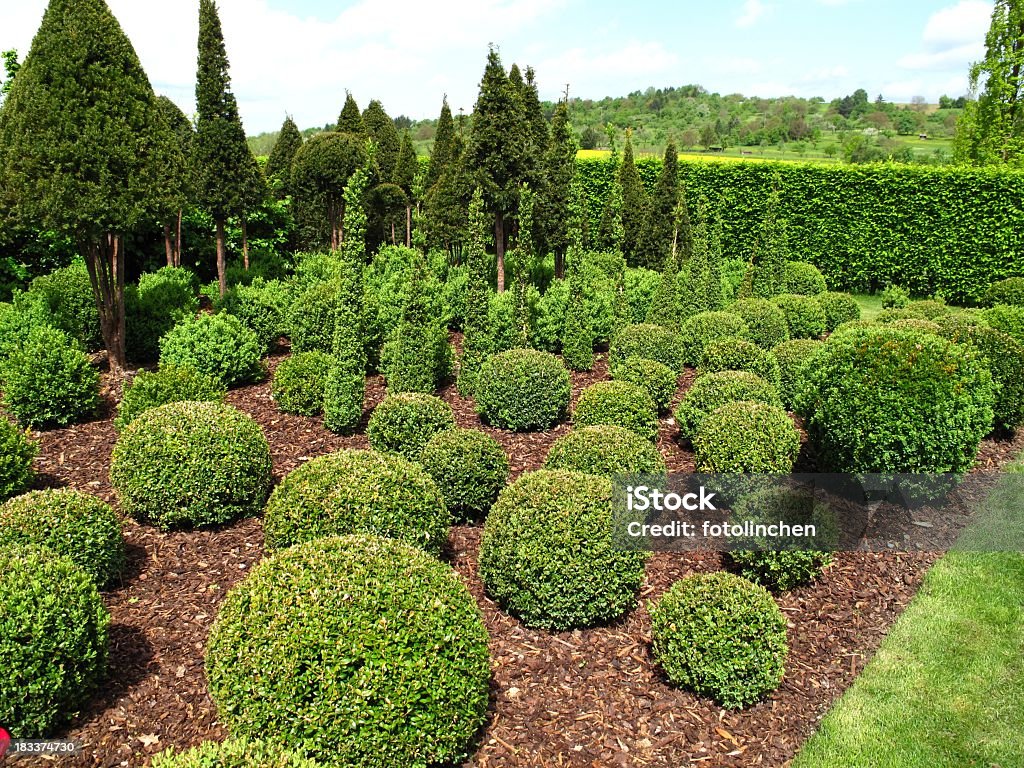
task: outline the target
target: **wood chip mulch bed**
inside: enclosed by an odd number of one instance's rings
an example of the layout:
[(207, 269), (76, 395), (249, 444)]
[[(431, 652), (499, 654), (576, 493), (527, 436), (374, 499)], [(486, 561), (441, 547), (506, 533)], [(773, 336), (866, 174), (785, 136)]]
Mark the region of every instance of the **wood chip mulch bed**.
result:
[[(863, 668), (898, 615), (910, 601), (937, 553), (842, 553), (817, 583), (778, 597), (789, 623), (790, 653), (782, 686), (766, 701), (741, 712), (723, 710), (710, 701), (670, 687), (653, 664), (649, 651), (650, 623), (645, 601), (657, 599), (674, 581), (691, 573), (720, 569), (717, 554), (657, 554), (649, 561), (640, 607), (612, 626), (562, 633), (530, 630), (503, 613), (484, 593), (475, 571), (480, 527), (454, 526), (445, 553), (478, 601), (490, 634), (493, 675), (490, 719), (465, 767), (584, 766), (785, 766), (825, 712)], [(226, 737), (206, 688), (203, 665), (206, 638), (226, 591), (245, 576), (263, 555), (261, 521), (252, 518), (217, 530), (165, 533), (125, 520), (131, 560), (120, 587), (103, 594), (112, 618), (109, 682), (60, 737), (84, 742), (83, 754), (58, 761), (75, 766), (143, 766), (152, 754), (168, 747), (182, 748)], [(117, 504), (107, 473), (116, 434), (112, 425), (114, 394), (110, 392), (100, 420), (39, 434), (38, 487), (71, 486)], [(342, 448), (367, 448), (366, 435), (343, 438), (326, 431), (319, 420), (281, 414), (271, 400), (269, 382), (232, 391), (227, 401), (253, 416), (263, 426), (271, 445), (276, 480), (311, 458)], [(566, 423), (547, 433), (514, 434), (482, 426), (472, 406), (450, 386), (440, 394), (454, 407), (459, 425), (483, 429), (497, 438), (509, 454), (513, 477), (540, 467), (553, 441), (571, 430)], [(674, 426), (663, 420), (658, 443), (671, 471), (693, 471), (692, 454), (674, 442)], [(995, 468), (1024, 446), (1022, 438), (983, 443), (978, 465)], [(573, 374), (573, 398), (588, 384), (608, 377), (606, 362), (600, 359), (593, 373)], [(379, 376), (368, 380), (365, 419), (384, 394), (384, 382)], [(677, 400), (691, 383), (692, 372), (681, 379)], [(19, 758), (17, 765), (43, 764), (43, 759)], [(271, 369), (283, 357), (270, 358)]]

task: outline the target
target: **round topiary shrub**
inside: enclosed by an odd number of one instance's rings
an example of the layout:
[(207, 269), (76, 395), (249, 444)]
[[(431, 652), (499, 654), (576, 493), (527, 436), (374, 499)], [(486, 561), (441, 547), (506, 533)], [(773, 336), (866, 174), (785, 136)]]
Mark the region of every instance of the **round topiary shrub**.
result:
[(883, 291), (881, 295), (882, 307), (885, 309), (900, 309), (907, 306), (911, 300), (910, 292), (906, 289), (897, 285), (889, 285)]
[(0, 364), (0, 387), (3, 391), (3, 405), (22, 425), (37, 427), (65, 426), (93, 415), (99, 404), (99, 371), (91, 365), (88, 357), (62, 332), (47, 326), (39, 326), (29, 330), (23, 342), (10, 350), (9, 354)]
[(612, 484), (610, 479), (562, 470), (543, 470), (525, 474), (501, 492), (485, 523), (479, 551), (479, 573), (486, 589), (505, 609), (529, 626), (558, 630), (589, 626), (618, 618), (634, 606), (643, 578), (647, 553), (616, 549), (612, 539)]
[(957, 332), (961, 332), (973, 327), (989, 327), (983, 317), (981, 312), (976, 310), (960, 310), (951, 312), (938, 318), (935, 322), (939, 326), (941, 334), (947, 336)]
[(997, 429), (1012, 430), (1024, 423), (1024, 346), (1009, 335), (992, 328), (976, 326), (951, 331), (947, 336), (951, 341), (968, 346), (980, 354), (989, 369), (998, 388), (994, 405), (994, 425)]
[(42, 546), (67, 557), (84, 570), (94, 581), (99, 589), (106, 587), (119, 575), (126, 561), (126, 547), (119, 519), (110, 506), (94, 496), (69, 489), (33, 491), (11, 499), (0, 506), (0, 546), (19, 544)]
[(728, 370), (735, 370), (751, 372), (776, 386), (780, 384), (780, 369), (778, 361), (773, 354), (752, 343), (736, 338), (718, 339), (707, 346), (697, 369), (698, 376)]
[(1024, 277), (1011, 277), (991, 284), (984, 294), (983, 305), (990, 307), (998, 305), (1024, 306)]
[(707, 473), (740, 474), (745, 473), (768, 474), (783, 474), (791, 472), (800, 450), (800, 434), (787, 414), (780, 406), (748, 401), (738, 401), (721, 406), (703, 419), (693, 442), (697, 471)]
[(643, 388), (625, 381), (600, 381), (582, 390), (573, 413), (573, 420), (576, 427), (599, 425), (612, 425), (624, 427), (651, 441), (656, 440), (658, 429), (657, 408), (653, 400)]
[(237, 285), (232, 287), (218, 304), (220, 309), (236, 317), (256, 334), (263, 353), (271, 351), (276, 345), (280, 337), (288, 333), (288, 314), (291, 308), (291, 297), (287, 284), (277, 280), (266, 280), (257, 276), (250, 285)]
[(0, 722), (20, 738), (39, 738), (53, 735), (56, 729), (74, 716), (106, 675), (108, 649), (107, 636), (109, 617), (94, 583), (86, 573), (67, 558), (46, 549), (20, 546), (0, 548), (0, 603), (3, 607), (0, 639)]
[(895, 321), (889, 324), (891, 327), (900, 329), (916, 331), (936, 335), (941, 333), (941, 329), (938, 323), (933, 321), (916, 318), (908, 318)]
[(399, 539), (437, 556), (446, 539), (451, 519), (438, 486), (422, 467), (400, 456), (363, 450), (344, 450), (313, 459), (287, 475), (274, 490), (266, 506), (263, 523), (266, 549), (275, 550), (325, 536), (356, 534), (367, 534)]
[(885, 309), (876, 316), (875, 323), (889, 325), (902, 320), (918, 319), (922, 319), (906, 308), (892, 308)]
[(996, 389), (984, 360), (967, 348), (950, 343), (934, 335), (885, 327), (850, 330), (831, 337), (815, 358), (795, 403), (825, 471), (843, 472), (962, 473), (973, 464), (979, 443), (991, 427)]
[(318, 768), (322, 765), (293, 752), (282, 749), (279, 745), (266, 741), (260, 741), (241, 738), (227, 740), (223, 742), (205, 742), (198, 746), (188, 750), (179, 752), (169, 749), (155, 755), (150, 763), (150, 768)]
[(735, 314), (742, 318), (748, 327), (747, 337), (750, 341), (765, 349), (771, 349), (778, 344), (789, 339), (789, 331), (785, 313), (779, 308), (766, 299), (758, 298), (748, 298), (736, 301), (727, 308), (728, 312)]
[(819, 338), (826, 332), (827, 320), (825, 312), (821, 305), (812, 297), (793, 294), (782, 294), (770, 300), (785, 313), (791, 338)]
[(38, 451), (37, 446), (29, 439), (27, 434), (13, 425), (4, 418), (0, 417), (0, 501), (23, 492), (32, 483), (34, 476), (32, 462)]
[(725, 571), (690, 576), (675, 583), (656, 604), (650, 606), (654, 657), (672, 683), (713, 699), (723, 706), (737, 708), (754, 703), (776, 689), (782, 680), (788, 648), (785, 617), (766, 589)]
[(377, 767), (459, 764), (486, 718), (491, 674), (487, 632), (475, 600), (451, 568), (403, 542), (368, 536), (348, 536), (313, 540), (279, 553), (258, 564), (249, 576), (228, 593), (209, 637), (205, 672), (220, 718), (235, 737), (264, 738), (270, 733), (281, 748), (307, 751), (327, 765)]
[(419, 462), (436, 483), (454, 520), (458, 521), (478, 519), (486, 514), (507, 482), (509, 471), (509, 460), (501, 446), (494, 438), (478, 430), (468, 429), (448, 429), (432, 436), (422, 451)]
[(525, 349), (516, 349), (489, 357), (482, 365), (477, 381), (476, 410), (489, 424), (514, 431), (544, 430), (561, 421), (567, 412), (571, 394), (569, 374), (561, 361), (553, 354)]
[(816, 352), (823, 347), (824, 341), (813, 339), (795, 339), (783, 343), (774, 348), (773, 352), (779, 364), (780, 375), (779, 392), (783, 406), (789, 409), (793, 408), (796, 395), (802, 384), (809, 362)]
[(850, 294), (839, 292), (825, 292), (815, 296), (815, 300), (825, 313), (826, 321), (826, 331), (831, 332), (846, 322), (859, 320), (861, 316), (860, 306)]
[(659, 414), (668, 413), (677, 388), (678, 376), (675, 370), (671, 369), (667, 366), (654, 360), (633, 356), (617, 367), (611, 370), (612, 379), (628, 382), (643, 388), (655, 403)]
[(821, 294), (827, 291), (826, 281), (820, 270), (812, 264), (799, 261), (788, 261), (785, 265), (782, 276), (782, 289), (784, 293), (811, 296)]
[(314, 283), (297, 295), (293, 302), (287, 318), (287, 327), (291, 336), (291, 347), (293, 352), (311, 351), (315, 350), (327, 353), (331, 353), (334, 333), (334, 321), (335, 309), (339, 301), (340, 283), (335, 279)]
[(296, 352), (282, 361), (275, 369), (271, 385), (272, 396), (280, 409), (286, 413), (309, 416), (317, 415), (323, 411), (326, 379), (334, 358), (330, 355), (317, 349), (305, 352)]
[(931, 299), (913, 301), (906, 305), (905, 310), (916, 318), (926, 320), (935, 320), (951, 311), (944, 301)]
[(609, 425), (597, 425), (577, 429), (555, 441), (549, 452), (544, 465), (544, 469), (561, 469), (608, 477), (618, 474), (651, 474), (664, 475), (667, 471), (665, 460), (654, 445), (634, 432), (619, 426)]
[(609, 352), (609, 367), (616, 368), (631, 357), (635, 356), (657, 361), (675, 371), (680, 371), (683, 366), (682, 354), (678, 336), (664, 327), (650, 324), (636, 324), (625, 327), (616, 334), (610, 345)]
[(190, 368), (216, 379), (226, 388), (254, 382), (263, 378), (266, 372), (260, 360), (262, 349), (256, 334), (231, 315), (222, 313), (217, 315), (201, 314), (187, 318), (176, 325), (160, 340), (160, 367), (171, 365)]
[(705, 375), (697, 378), (678, 406), (674, 415), (682, 437), (688, 439), (694, 438), (706, 416), (721, 406), (731, 402), (742, 401), (753, 401), (781, 407), (782, 403), (777, 389), (767, 381), (751, 373), (742, 371), (724, 371)]
[(377, 451), (398, 454), (417, 462), (424, 447), (431, 438), (438, 433), (455, 427), (454, 412), (449, 404), (434, 395), (409, 392), (389, 395), (375, 408), (369, 420), (367, 431), (370, 446)]
[(680, 333), (682, 341), (684, 363), (694, 368), (700, 363), (706, 346), (715, 340), (731, 337), (745, 339), (749, 337), (749, 330), (742, 318), (729, 312), (703, 312), (692, 316), (683, 323)]
[(1024, 306), (998, 305), (982, 312), (982, 317), (985, 323), (989, 326), (1008, 334), (1013, 337), (1019, 342), (1024, 344)]
[(120, 432), (140, 414), (152, 408), (174, 402), (193, 401), (222, 402), (227, 391), (218, 379), (198, 372), (192, 369), (170, 365), (154, 372), (142, 371), (138, 373), (124, 392), (114, 424), (115, 428)]
[(124, 512), (143, 522), (165, 530), (178, 527), (200, 527), (226, 523), (241, 517), (258, 514), (269, 492), (271, 483), (271, 458), (267, 440), (258, 424), (250, 417), (230, 406), (218, 403), (186, 401), (164, 405), (141, 413), (121, 434), (112, 454), (111, 479)]

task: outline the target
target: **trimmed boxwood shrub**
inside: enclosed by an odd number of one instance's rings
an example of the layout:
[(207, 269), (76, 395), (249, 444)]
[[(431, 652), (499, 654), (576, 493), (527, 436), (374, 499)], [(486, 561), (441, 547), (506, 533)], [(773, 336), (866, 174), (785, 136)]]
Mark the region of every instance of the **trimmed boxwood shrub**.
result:
[(0, 605), (4, 606), (0, 625), (0, 722), (19, 738), (37, 738), (51, 736), (83, 706), (106, 674), (108, 649), (107, 634), (109, 617), (91, 577), (67, 558), (41, 547), (0, 547)]
[(736, 338), (727, 338), (714, 341), (707, 345), (697, 370), (698, 376), (721, 371), (730, 370), (750, 371), (776, 386), (780, 384), (780, 370), (779, 363), (772, 352), (763, 349), (753, 343)]
[(729, 337), (745, 339), (749, 338), (749, 330), (742, 318), (729, 312), (700, 312), (683, 322), (680, 332), (684, 361), (688, 366), (695, 367), (700, 363), (706, 346), (716, 340)]
[(733, 474), (749, 473), (766, 474), (783, 474), (791, 472), (800, 450), (800, 434), (783, 407), (748, 401), (740, 401), (723, 405), (704, 418), (693, 442), (696, 466), (699, 472)]
[(900, 329), (917, 331), (922, 333), (941, 334), (941, 329), (937, 322), (916, 318), (908, 318), (895, 321), (889, 324), (891, 327)]
[(618, 474), (653, 474), (662, 475), (667, 472), (665, 460), (656, 447), (633, 431), (615, 425), (597, 425), (577, 429), (560, 438), (552, 445), (544, 464), (544, 469), (561, 469), (608, 477)]
[(126, 547), (119, 519), (110, 506), (94, 496), (69, 489), (33, 491), (11, 499), (0, 506), (0, 547), (15, 544), (39, 545), (67, 557), (84, 570), (101, 590), (120, 574), (126, 560)]
[(197, 295), (197, 281), (193, 273), (182, 267), (164, 267), (155, 272), (141, 275), (137, 286), (129, 285), (125, 290), (126, 334), (126, 348), (128, 359), (139, 362), (156, 360), (159, 356), (159, 340), (180, 321), (195, 314), (199, 305)]
[(218, 403), (186, 401), (159, 406), (142, 413), (122, 432), (114, 448), (111, 466), (111, 479), (124, 511), (138, 520), (166, 530), (178, 527), (200, 527), (225, 523), (241, 517), (258, 514), (269, 492), (271, 483), (271, 458), (267, 440), (258, 424), (252, 418), (230, 406)]
[(493, 504), (501, 490), (507, 483), (509, 471), (509, 460), (501, 446), (494, 438), (478, 430), (453, 428), (437, 433), (427, 442), (418, 461), (434, 480), (454, 521), (474, 520), (484, 516)]
[(615, 547), (612, 540), (612, 482), (606, 478), (562, 470), (543, 470), (527, 473), (502, 491), (486, 520), (480, 544), (479, 573), (486, 589), (505, 609), (529, 626), (558, 630), (589, 626), (618, 618), (634, 606), (644, 575), (644, 565), (648, 553), (626, 551)]
[(257, 276), (250, 285), (237, 285), (232, 287), (218, 304), (220, 309), (236, 317), (256, 334), (263, 353), (271, 351), (281, 336), (288, 334), (288, 314), (291, 308), (291, 296), (286, 284), (276, 280), (265, 280)]
[(257, 381), (265, 377), (265, 370), (260, 359), (262, 351), (260, 343), (255, 333), (243, 325), (239, 319), (229, 314), (202, 314), (184, 319), (179, 323), (160, 340), (160, 366), (174, 365), (191, 368), (216, 379), (228, 388)]
[(293, 301), (287, 320), (287, 327), (290, 334), (292, 352), (317, 350), (326, 353), (331, 353), (333, 343), (335, 310), (339, 300), (340, 285), (337, 279), (315, 283), (299, 293)]
[(487, 633), (476, 602), (451, 567), (402, 542), (368, 536), (348, 536), (314, 540), (283, 551), (259, 563), (248, 577), (228, 593), (209, 637), (205, 672), (220, 718), (235, 737), (272, 738), (281, 748), (308, 751), (328, 765), (382, 768), (460, 763), (486, 718), (491, 674)]
[(876, 316), (875, 323), (889, 325), (902, 320), (919, 319), (923, 319), (905, 308), (885, 309)]
[(946, 336), (953, 342), (969, 346), (981, 355), (988, 367), (998, 388), (994, 405), (994, 426), (998, 429), (1012, 430), (1024, 423), (1024, 346), (1009, 335), (992, 328), (975, 326), (953, 331)]
[(782, 277), (782, 289), (784, 293), (812, 296), (827, 292), (826, 282), (820, 270), (812, 264), (799, 261), (788, 261), (784, 267)]
[(963, 331), (975, 326), (982, 327), (989, 327), (987, 323), (984, 319), (981, 312), (977, 310), (961, 310), (953, 311), (940, 317), (935, 321), (943, 335), (948, 335), (952, 333)]
[(782, 679), (788, 650), (785, 618), (767, 590), (740, 577), (724, 572), (692, 575), (675, 583), (658, 602), (650, 606), (654, 657), (672, 683), (711, 698), (728, 708), (740, 708), (756, 702), (777, 688)]
[(678, 375), (674, 370), (665, 365), (654, 360), (633, 356), (610, 371), (613, 379), (628, 382), (642, 387), (655, 403), (659, 414), (668, 413), (673, 398), (677, 389)]
[(907, 306), (911, 300), (911, 293), (906, 289), (897, 285), (889, 285), (882, 292), (881, 297), (882, 307), (886, 309), (900, 309)]
[(678, 335), (661, 326), (649, 324), (627, 325), (614, 336), (609, 349), (609, 367), (615, 368), (634, 356), (655, 360), (675, 371), (680, 371), (683, 366), (682, 352)]
[(411, 393), (389, 394), (374, 410), (368, 422), (367, 433), (370, 445), (374, 450), (398, 454), (414, 461), (418, 460), (423, 448), (432, 437), (438, 433), (455, 427), (454, 413), (450, 405), (435, 395)]
[(102, 348), (103, 343), (98, 312), (87, 268), (84, 262), (76, 261), (70, 265), (34, 279), (28, 292), (42, 297), (50, 313), (50, 323), (74, 339), (87, 350), (93, 351)]
[(534, 350), (518, 349), (490, 356), (482, 365), (477, 381), (476, 410), (489, 424), (514, 431), (545, 430), (562, 420), (568, 408), (571, 394), (569, 374), (560, 359), (551, 354)]
[(942, 301), (931, 299), (912, 301), (905, 307), (905, 311), (911, 314), (918, 319), (929, 320), (934, 320), (948, 313), (952, 310)]
[(198, 746), (188, 750), (179, 752), (169, 749), (155, 755), (150, 763), (150, 768), (318, 768), (322, 765), (293, 752), (287, 751), (275, 743), (240, 738), (227, 740), (223, 742), (205, 742)]
[(31, 441), (26, 433), (13, 425), (4, 418), (0, 417), (0, 501), (23, 492), (32, 483), (34, 476), (32, 462), (38, 451), (36, 444)]
[(985, 306), (993, 307), (997, 305), (1024, 306), (1024, 277), (1011, 277), (991, 284), (985, 293), (983, 302)]
[(765, 349), (771, 349), (778, 344), (789, 339), (789, 331), (785, 313), (778, 307), (766, 299), (758, 298), (748, 298), (736, 301), (727, 308), (728, 312), (735, 314), (742, 318), (748, 327), (747, 338), (752, 342)]
[(643, 388), (625, 381), (600, 381), (582, 390), (573, 413), (573, 420), (576, 427), (599, 425), (614, 425), (626, 428), (651, 441), (656, 440), (658, 429), (657, 408), (650, 396)]
[(962, 473), (973, 464), (980, 441), (992, 426), (995, 386), (987, 366), (977, 354), (934, 335), (887, 327), (854, 329), (832, 336), (815, 359), (795, 403), (825, 471), (846, 472)]
[(998, 305), (982, 312), (982, 317), (986, 324), (1015, 338), (1019, 342), (1024, 344), (1024, 306)]
[(170, 365), (154, 372), (142, 371), (138, 373), (124, 392), (114, 424), (116, 430), (121, 431), (139, 415), (149, 409), (173, 402), (196, 401), (222, 402), (226, 393), (226, 389), (219, 380), (191, 369)]
[(692, 439), (697, 433), (705, 417), (721, 406), (734, 401), (753, 401), (781, 407), (782, 403), (777, 389), (768, 382), (752, 373), (741, 371), (724, 371), (707, 374), (696, 379), (678, 406), (674, 415), (682, 437)]
[(824, 341), (813, 339), (794, 339), (783, 343), (774, 348), (773, 353), (780, 366), (780, 375), (779, 392), (784, 407), (792, 409), (796, 395), (802, 383), (809, 362), (816, 352), (823, 347)]
[(314, 539), (332, 535), (367, 534), (399, 539), (435, 555), (439, 554), (447, 535), (451, 519), (438, 486), (422, 467), (400, 456), (363, 450), (344, 450), (313, 459), (287, 475), (274, 490), (266, 506), (263, 524), (267, 550), (276, 550)]
[(35, 427), (65, 426), (85, 419), (94, 414), (99, 404), (99, 371), (91, 365), (88, 357), (62, 332), (48, 326), (39, 326), (29, 330), (22, 344), (10, 350), (9, 355), (0, 364), (0, 386), (3, 390), (3, 406), (23, 425)]
[(274, 372), (271, 385), (271, 393), (280, 410), (287, 413), (309, 416), (317, 415), (323, 411), (326, 381), (333, 359), (329, 354), (316, 350), (304, 352), (296, 352), (280, 362)]
[(836, 292), (825, 292), (815, 296), (815, 300), (825, 313), (827, 332), (832, 332), (843, 323), (860, 319), (861, 313), (860, 307), (856, 300), (848, 293)]
[(770, 300), (785, 313), (791, 338), (819, 338), (825, 333), (827, 326), (827, 318), (825, 312), (820, 303), (812, 297), (793, 294), (782, 294)]

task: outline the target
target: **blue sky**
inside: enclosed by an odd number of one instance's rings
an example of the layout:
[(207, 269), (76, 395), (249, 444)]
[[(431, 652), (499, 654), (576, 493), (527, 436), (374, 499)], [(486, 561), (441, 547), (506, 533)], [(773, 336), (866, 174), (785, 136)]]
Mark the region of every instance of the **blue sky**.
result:
[[(349, 89), (361, 106), (378, 97), (392, 116), (436, 117), (445, 92), (453, 109), (471, 111), (489, 43), (497, 44), (506, 67), (514, 62), (535, 67), (542, 97), (554, 101), (568, 82), (573, 96), (598, 99), (643, 89), (699, 83), (710, 91), (770, 97), (785, 95), (839, 97), (861, 87), (890, 101), (908, 101), (917, 94), (935, 102), (940, 94), (956, 96), (966, 92), (968, 65), (982, 56), (992, 0), (738, 0), (655, 2), (556, 0), (458, 0), (432, 3), (419, 0), (332, 2), (325, 0), (218, 0), (235, 89), (247, 133), (275, 130), (288, 113), (304, 128), (335, 120)], [(171, 97), (190, 115), (193, 109), (198, 3), (193, 0), (107, 0), (133, 42), (156, 90)], [(45, 8), (46, 0), (25, 0), (5, 11), (0, 50), (15, 47), (25, 54)]]

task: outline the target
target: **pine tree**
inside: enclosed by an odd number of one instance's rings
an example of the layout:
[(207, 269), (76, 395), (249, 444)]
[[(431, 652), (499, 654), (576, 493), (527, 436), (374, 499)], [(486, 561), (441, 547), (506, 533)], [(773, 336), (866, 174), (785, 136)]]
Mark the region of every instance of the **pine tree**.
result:
[(194, 138), (194, 131), (191, 123), (178, 107), (166, 96), (158, 96), (157, 104), (166, 132), (165, 158), (160, 175), (163, 182), (163, 192), (160, 196), (164, 204), (161, 217), (163, 229), (167, 266), (180, 266), (182, 247), (182, 213), (189, 196), (191, 185), (189, 170), (191, 163), (190, 157)]
[(358, 136), (365, 136), (366, 132), (362, 117), (358, 106), (354, 98), (350, 92), (346, 91), (346, 100), (340, 114), (336, 128), (337, 132), (352, 134)]
[(662, 168), (658, 180), (651, 206), (650, 241), (652, 249), (651, 256), (662, 261), (672, 252), (676, 230), (676, 211), (680, 198), (680, 185), (678, 175), (678, 153), (674, 141), (669, 141), (666, 147)]
[(125, 237), (160, 215), (159, 182), (163, 124), (158, 115), (156, 98), (131, 44), (103, 0), (51, 0), (30, 48), (0, 112), (0, 193), (6, 218), (59, 232), (73, 239), (88, 268), (111, 370), (119, 373), (125, 366), (124, 284), (126, 262)]
[(294, 120), (290, 116), (285, 119), (280, 130), (279, 135), (269, 156), (265, 168), (266, 179), (271, 182), (278, 197), (282, 198), (290, 193), (292, 169), (293, 162), (296, 154), (303, 144), (303, 138)]
[(651, 266), (650, 256), (647, 251), (650, 202), (635, 165), (631, 137), (627, 131), (627, 135), (622, 164), (619, 169), (619, 181), (622, 192), (622, 204), (621, 215), (623, 231), (622, 251), (629, 266)]
[(568, 226), (570, 189), (576, 174), (576, 164), (577, 148), (569, 123), (567, 103), (563, 101), (557, 105), (552, 121), (551, 136), (544, 162), (545, 181), (544, 190), (537, 202), (546, 249), (555, 254), (555, 276), (561, 278), (565, 274), (565, 256), (570, 240)]
[(475, 392), (478, 372), (489, 352), (491, 344), (488, 316), (489, 305), (487, 244), (489, 227), (486, 221), (482, 192), (479, 188), (474, 191), (469, 207), (469, 243), (467, 255), (468, 279), (462, 355), (460, 361), (459, 374), (457, 383), (460, 395), (469, 396)]
[(765, 211), (748, 268), (750, 274), (749, 283), (752, 296), (760, 298), (770, 298), (782, 292), (785, 266), (789, 258), (785, 221), (779, 217), (781, 178), (776, 174), (773, 179), (772, 189), (767, 198)]
[(412, 223), (412, 207), (414, 200), (414, 191), (419, 165), (415, 149), (408, 130), (402, 136), (400, 149), (393, 179), (393, 183), (400, 187), (407, 197), (405, 232), (405, 247), (411, 247)]
[(515, 296), (514, 315), (516, 346), (524, 348), (529, 346), (530, 328), (530, 316), (528, 302), (529, 268), (535, 256), (533, 236), (534, 195), (528, 184), (524, 183), (520, 186), (519, 221), (519, 234), (516, 245), (514, 262), (515, 288)]
[(442, 174), (456, 158), (455, 145), (456, 136), (454, 123), (449, 105), (445, 96), (440, 114), (430, 155), (430, 162), (424, 182), (424, 189), (430, 191), (440, 179)]
[(400, 149), (400, 139), (393, 120), (388, 116), (380, 101), (372, 100), (362, 115), (362, 123), (367, 136), (376, 143), (376, 163), (378, 174), (374, 181), (378, 184), (385, 183), (390, 183), (393, 179)]

